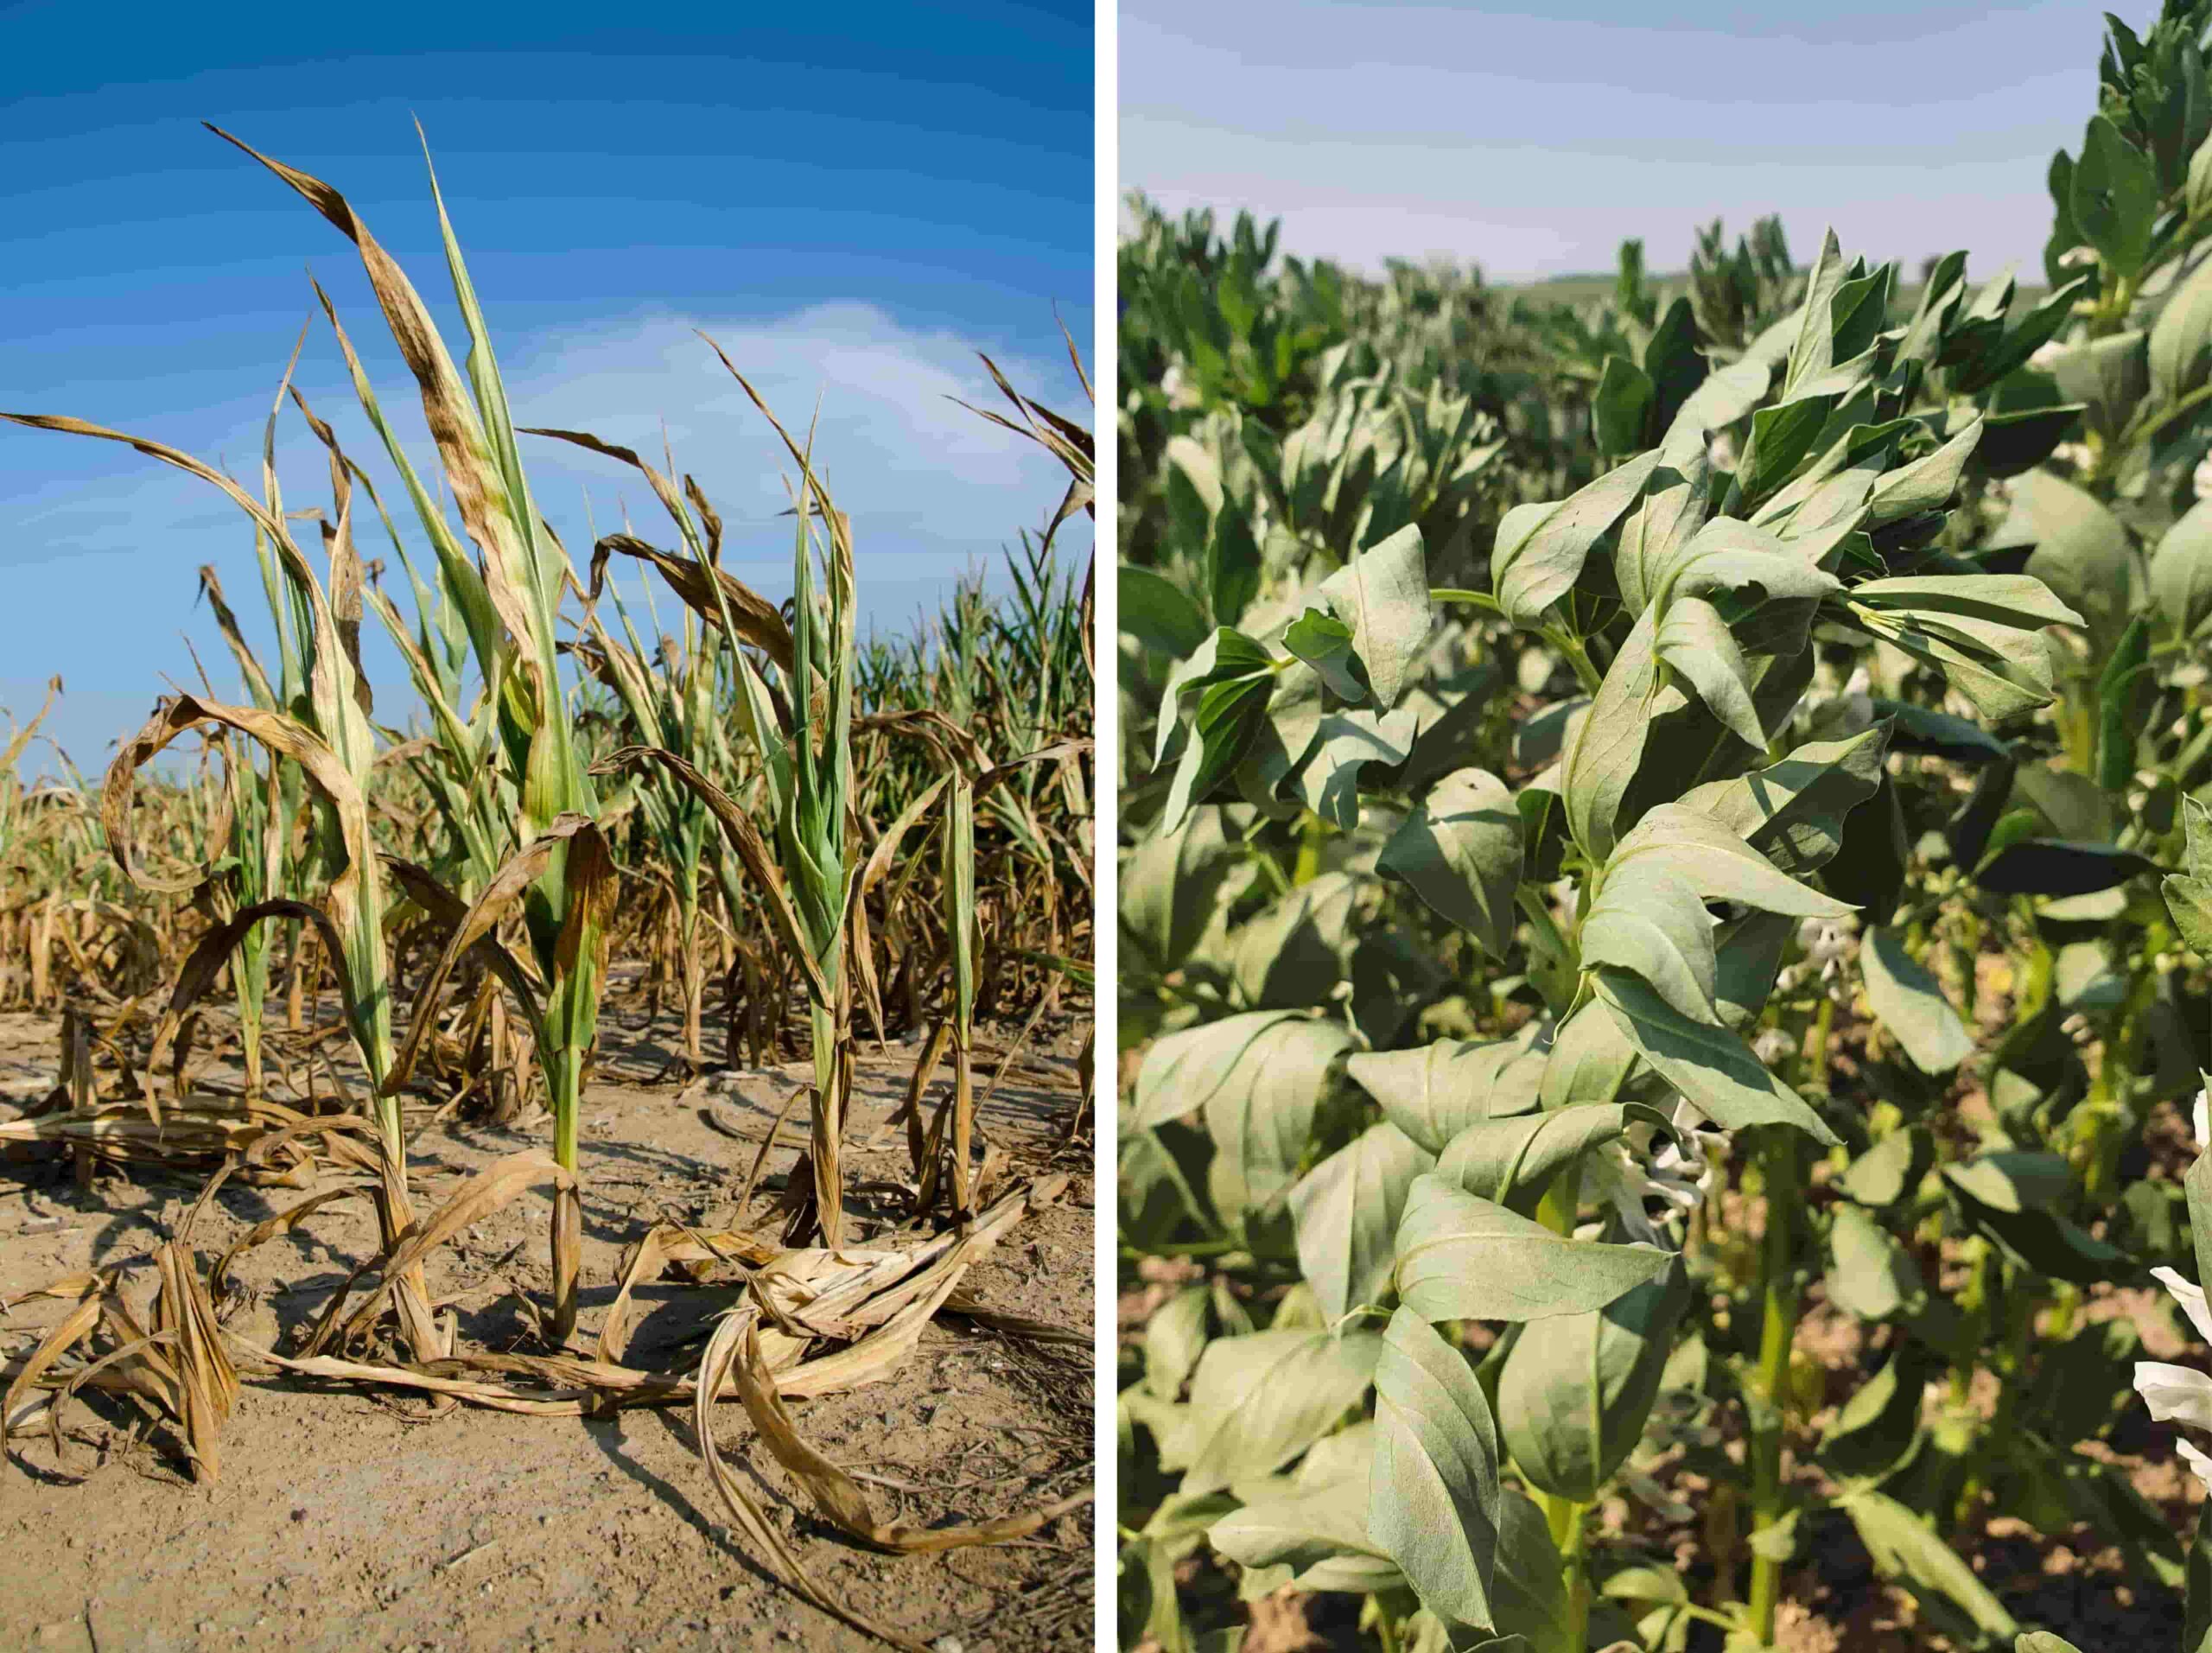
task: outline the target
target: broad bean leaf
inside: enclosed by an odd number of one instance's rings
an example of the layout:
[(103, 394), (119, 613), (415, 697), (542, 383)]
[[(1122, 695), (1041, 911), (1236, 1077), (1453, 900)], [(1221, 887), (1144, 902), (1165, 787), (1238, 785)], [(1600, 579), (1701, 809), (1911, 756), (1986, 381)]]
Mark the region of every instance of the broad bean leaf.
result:
[(1485, 1042), (1445, 1039), (1413, 1050), (1356, 1054), (1346, 1065), (1350, 1078), (1377, 1102), (1387, 1119), (1431, 1154), (1441, 1153), (1466, 1127), (1484, 1120), (1527, 1114), (1536, 1107), (1547, 1059), (1522, 1039)]
[(1194, 810), (1177, 830), (1154, 832), (1140, 842), (1121, 863), (1119, 881), (1121, 930), (1151, 968), (1163, 974), (1179, 967), (1198, 945), (1215, 918), (1218, 893), (1241, 858), (1224, 830), (1219, 810)]
[(1541, 1077), (1538, 1098), (1547, 1112), (1581, 1104), (1611, 1103), (1620, 1095), (1635, 1066), (1638, 1055), (1614, 1018), (1596, 1002), (1586, 1002), (1576, 1009), (1556, 1028)]
[(1209, 633), (1205, 614), (1190, 596), (1166, 577), (1151, 569), (1124, 563), (1118, 569), (1118, 626), (1122, 633), (1136, 638), (1148, 652), (1167, 659), (1181, 660), (1198, 647)]
[(1764, 912), (1801, 918), (1837, 918), (1853, 909), (1789, 877), (1731, 827), (1711, 814), (1684, 802), (1655, 807), (1620, 841), (1606, 864), (1605, 879), (1644, 880), (1668, 874), (1682, 879), (1702, 900), (1733, 902)]
[(1534, 627), (1551, 604), (1566, 593), (1580, 577), (1590, 550), (1630, 508), (1657, 467), (1661, 450), (1652, 449), (1605, 474), (1563, 501), (1523, 504), (1511, 507), (1499, 523), (1491, 557), (1495, 592), (1508, 617), (1519, 625)]
[(1493, 1592), (1499, 1641), (1483, 1644), (1474, 1653), (1582, 1653), (1572, 1632), (1566, 1567), (1553, 1541), (1544, 1513), (1531, 1498), (1510, 1486), (1502, 1493), (1500, 1529)]
[(1674, 565), (1681, 550), (1703, 525), (1711, 504), (1712, 467), (1701, 440), (1679, 457), (1669, 455), (1652, 474), (1642, 499), (1622, 524), (1613, 559), (1613, 570), (1622, 599), (1632, 613), (1640, 614), (1656, 594), (1664, 571)]
[(1609, 968), (1638, 976), (1675, 1010), (1691, 1020), (1718, 1026), (1720, 1018), (1715, 1001), (1718, 968), (1713, 921), (1699, 893), (1686, 877), (1668, 866), (1610, 877), (1585, 919), (1580, 938), (1580, 961), (1583, 970)]
[(1846, 1197), (1863, 1205), (1882, 1209), (1893, 1205), (1918, 1185), (1933, 1159), (1933, 1147), (1924, 1129), (1916, 1126), (1897, 1129), (1855, 1157), (1834, 1184)]
[(1908, 953), (1897, 932), (1883, 925), (1868, 930), (1859, 955), (1863, 978), (1873, 1014), (1895, 1037), (1921, 1071), (1934, 1074), (1953, 1071), (1973, 1052), (1973, 1038), (1932, 974)]
[(2152, 390), (2161, 401), (2171, 403), (2202, 385), (2212, 365), (2212, 262), (2201, 262), (2165, 301), (2149, 334), (2148, 362)]
[(2089, 843), (2026, 836), (2005, 842), (1974, 868), (1974, 881), (1981, 888), (1996, 893), (2075, 896), (2113, 888), (2141, 874), (2157, 870), (2156, 863), (2137, 852), (2103, 843)]
[(1672, 1347), (1674, 1332), (1690, 1295), (1688, 1277), (1678, 1260), (1666, 1274), (1633, 1287), (1606, 1307), (1548, 1323), (1540, 1333), (1516, 1339), (1500, 1373), (1497, 1400), (1499, 1429), (1516, 1467), (1540, 1491), (1586, 1503), (1596, 1499), (1641, 1438)]
[(1145, 1389), (1162, 1401), (1174, 1402), (1197, 1364), (1208, 1339), (1207, 1327), (1211, 1293), (1203, 1286), (1192, 1286), (1177, 1294), (1156, 1311), (1145, 1326)]
[[(1264, 1033), (1304, 1020), (1297, 1010), (1284, 1009), (1243, 1013), (1165, 1036), (1153, 1044), (1141, 1065), (1131, 1099), (1132, 1122), (1140, 1127), (1155, 1126), (1198, 1110), (1233, 1082), (1246, 1088), (1255, 1082), (1262, 1061), (1250, 1059), (1255, 1041)], [(1274, 1053), (1270, 1046), (1262, 1056)]]
[(1366, 1516), (1374, 1454), (1374, 1430), (1363, 1423), (1325, 1437), (1313, 1447), (1293, 1476), (1240, 1483), (1244, 1505), (1213, 1521), (1205, 1535), (1217, 1551), (1263, 1578), (1272, 1592), (1276, 1578), (1301, 1590), (1368, 1593), (1404, 1587), (1405, 1578), (1370, 1534)]
[(1832, 1131), (1802, 1098), (1783, 1085), (1736, 1036), (1718, 1027), (1706, 1026), (1681, 1014), (1638, 977), (1605, 969), (1593, 975), (1599, 1001), (1616, 1020), (1624, 1037), (1667, 1082), (1716, 1124), (1732, 1130), (1764, 1124), (1789, 1124), (1827, 1145), (1837, 1141)]
[(1527, 1215), (1553, 1177), (1592, 1148), (1622, 1137), (1631, 1124), (1643, 1123), (1669, 1137), (1674, 1132), (1665, 1116), (1644, 1103), (1589, 1103), (1471, 1125), (1453, 1140), (1433, 1167), (1436, 1174), (1470, 1193)]
[(1668, 604), (1655, 640), (1659, 659), (1688, 683), (1724, 725), (1751, 746), (1764, 745), (1764, 737), (1753, 700), (1753, 685), (1745, 656), (1719, 611), (1701, 597), (1687, 596)]
[(1345, 976), (1362, 928), (1356, 923), (1363, 882), (1355, 874), (1328, 871), (1296, 887), (1251, 919), (1236, 932), (1230, 970), (1239, 994), (1249, 1004), (1272, 1007), (1306, 1006), (1326, 1001), (1332, 990)]
[(1297, 1250), (1304, 1279), (1312, 1287), (1324, 1314), (1333, 1321), (1361, 1305), (1375, 1302), (1387, 1288), (1393, 1268), (1395, 1236), (1414, 1179), (1435, 1167), (1434, 1157), (1388, 1121), (1377, 1123), (1315, 1166), (1293, 1189), (1287, 1200), (1295, 1222)]
[(1872, 487), (1866, 524), (1870, 529), (1942, 509), (1950, 502), (1984, 432), (1983, 422), (1978, 415), (1935, 449), (1918, 459), (1885, 474)]
[(1372, 1382), (1382, 1340), (1372, 1332), (1352, 1332), (1339, 1339), (1320, 1331), (1271, 1329), (1238, 1337), (1217, 1338), (1207, 1345), (1192, 1380), (1190, 1413), (1198, 1446), (1181, 1489), (1187, 1496), (1213, 1491), (1250, 1477), (1270, 1474), (1314, 1445), (1357, 1403)]
[(1286, 651), (1319, 672), (1330, 691), (1342, 700), (1355, 703), (1366, 699), (1368, 694), (1355, 669), (1354, 635), (1351, 627), (1334, 616), (1311, 609), (1292, 623), (1284, 634), (1283, 644)]
[(1877, 1323), (1889, 1319), (1910, 1306), (1926, 1289), (1915, 1265), (1896, 1240), (1863, 1206), (1847, 1203), (1835, 1206), (1829, 1237), (1831, 1261), (1826, 1281), (1828, 1300), (1861, 1321)]
[(2148, 579), (2152, 597), (2167, 622), (2184, 636), (2194, 637), (2212, 615), (2212, 502), (2199, 502), (2169, 528), (2150, 556)]
[(1402, 880), (1440, 916), (1469, 933), (1491, 959), (1503, 961), (1517, 921), (1515, 900), (1523, 867), (1522, 823), (1511, 794), (1503, 782), (1484, 769), (1470, 767), (1444, 777), (1413, 808), (1378, 856), (1377, 868)]
[(1321, 583), (1319, 592), (1352, 634), (1352, 647), (1364, 671), (1379, 709), (1394, 708), (1427, 647), (1433, 626), (1424, 543), (1418, 527), (1408, 525), (1359, 554)]
[(1602, 1307), (1645, 1280), (1656, 1278), (1671, 1266), (1673, 1254), (1649, 1247), (1570, 1239), (1489, 1200), (1476, 1198), (1433, 1173), (1415, 1179), (1397, 1235), (1395, 1281), (1404, 1307), (1430, 1320), (1478, 1319), (1516, 1321), (1547, 1319)]
[(1926, 1384), (1940, 1371), (1940, 1362), (1923, 1343), (1909, 1338), (1899, 1340), (1890, 1359), (1848, 1397), (1822, 1433), (1817, 1451), (1822, 1467), (1841, 1484), (1872, 1486), (1885, 1478), (1909, 1460), (1920, 1445), (1922, 1413)]
[(2121, 277), (2132, 277), (2140, 270), (2149, 251), (2161, 194), (2153, 162), (2101, 113), (2088, 121), (2082, 154), (2071, 169), (2069, 208), (2071, 219), (2083, 238)]
[(1428, 1608), (1459, 1624), (1481, 1630), (1495, 1628), (1493, 1591), (1501, 1514), (1497, 1434), (1487, 1400), (1468, 1360), (1417, 1313), (1401, 1307), (1389, 1325), (1376, 1370), (1376, 1402), (1374, 1466), (1366, 1521), (1378, 1547), (1395, 1561)]
[(1590, 706), (1571, 726), (1561, 765), (1560, 785), (1569, 831), (1588, 855), (1600, 861), (1613, 849), (1620, 806), (1641, 764), (1661, 679), (1656, 643), (1660, 616), (1656, 607), (1647, 607), (1637, 620), (1609, 667)]
[(2183, 798), (2185, 842), (2182, 870), (2164, 877), (2161, 887), (2177, 932), (2186, 944), (2201, 954), (2212, 955), (2212, 809), (2191, 795)]
[(1628, 453), (1643, 447), (1646, 425), (1656, 402), (1656, 388), (1649, 375), (1627, 358), (1609, 355), (1591, 404), (1592, 429), (1599, 451), (1607, 454)]
[(1953, 1605), (1974, 1627), (1986, 1634), (2016, 1636), (2020, 1627), (1945, 1537), (1924, 1525), (1914, 1511), (1878, 1491), (1862, 1489), (1846, 1494), (1837, 1501), (1850, 1516), (1880, 1573), (1902, 1582), (1917, 1595), (1936, 1594)]
[(2126, 530), (2103, 504), (2082, 488), (2049, 472), (2030, 471), (2011, 483), (2013, 507), (2028, 523), (2036, 547), (2026, 565), (2026, 573), (2042, 581), (2064, 604), (2084, 618), (2096, 636), (2114, 639), (2131, 608), (2133, 553)]
[(1872, 796), (1879, 785), (1891, 725), (1886, 721), (1843, 740), (1808, 743), (1795, 748), (1778, 762), (1745, 776), (1698, 786), (1681, 796), (1681, 807), (1712, 816), (1791, 877), (1817, 869), (1832, 858), (1841, 844), (1845, 818), (1853, 808)]

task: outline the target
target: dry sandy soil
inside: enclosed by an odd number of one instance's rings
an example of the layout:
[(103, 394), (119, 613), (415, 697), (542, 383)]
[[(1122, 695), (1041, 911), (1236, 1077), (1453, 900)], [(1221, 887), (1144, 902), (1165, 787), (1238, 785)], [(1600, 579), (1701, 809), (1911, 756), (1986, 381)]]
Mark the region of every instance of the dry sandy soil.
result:
[[(423, 1399), (297, 1380), (250, 1379), (222, 1439), (219, 1478), (193, 1485), (160, 1432), (135, 1446), (136, 1415), (103, 1396), (70, 1410), (61, 1462), (42, 1435), (11, 1440), (0, 1476), (0, 1647), (33, 1649), (859, 1648), (875, 1645), (784, 1589), (728, 1535), (692, 1437), (689, 1405), (580, 1421), (463, 1408), (432, 1420)], [(794, 1406), (804, 1437), (866, 1482), (879, 1517), (924, 1523), (1014, 1514), (1062, 1498), (1091, 1479), (1093, 1364), (1090, 1351), (1017, 1339), (942, 1314), (890, 1381)], [(595, 1333), (621, 1250), (663, 1216), (724, 1225), (745, 1172), (802, 1067), (721, 1072), (696, 1088), (652, 1081), (666, 1064), (668, 1028), (610, 1016), (582, 1134), (585, 1243), (582, 1334)], [(856, 1548), (819, 1522), (734, 1404), (721, 1408), (718, 1441), (820, 1581), (868, 1614), (948, 1652), (1092, 1645), (1091, 1509), (1084, 1507), (1019, 1543), (899, 1559)], [(1061, 1148), (1076, 1106), (1072, 1036), (1066, 1030), (1011, 1072), (978, 1121), (1020, 1177), (1053, 1167), (1073, 1173), (1066, 1196), (1024, 1220), (966, 1278), (984, 1305), (1087, 1334), (1092, 1320), (1094, 1196), (1088, 1143)], [(0, 1299), (143, 1252), (168, 1232), (199, 1190), (199, 1177), (107, 1176), (85, 1198), (59, 1161), (0, 1163)], [(464, 1346), (532, 1348), (517, 1293), (544, 1294), (547, 1199), (533, 1192), (432, 1256), (431, 1293), (456, 1298)], [(375, 1240), (366, 1211), (340, 1205), (241, 1259), (232, 1325), (253, 1341), (284, 1348)], [(856, 1183), (906, 1173), (903, 1135), (880, 1129), (903, 1092), (915, 1045), (861, 1062), (847, 1174)], [(640, 1289), (632, 1364), (687, 1367), (728, 1291), (670, 1282)], [(548, 1140), (543, 1122), (522, 1130), (436, 1123), (416, 1138), (412, 1164), (424, 1210), (484, 1163)], [(60, 1052), (50, 1020), (0, 1014), (0, 1119), (53, 1086)], [(290, 1190), (226, 1187), (192, 1237), (204, 1265), (236, 1232), (299, 1197)], [(0, 1322), (0, 1360), (25, 1351), (60, 1306), (33, 1300)], [(793, 1157), (779, 1145), (768, 1160), (771, 1183)]]

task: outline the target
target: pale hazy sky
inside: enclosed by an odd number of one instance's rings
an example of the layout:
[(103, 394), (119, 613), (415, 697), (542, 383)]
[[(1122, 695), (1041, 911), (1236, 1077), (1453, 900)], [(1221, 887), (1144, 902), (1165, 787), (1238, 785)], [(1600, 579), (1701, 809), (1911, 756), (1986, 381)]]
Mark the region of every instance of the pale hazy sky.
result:
[[(1611, 268), (1621, 238), (1641, 234), (1653, 268), (1681, 268), (1695, 224), (1723, 216), (1732, 232), (1777, 210), (1801, 257), (1832, 223), (1849, 251), (1908, 261), (1962, 245), (1980, 275), (2012, 260), (2034, 273), (2051, 218), (2044, 174), (2055, 148), (2077, 149), (2094, 103), (2102, 10), (2093, 3), (1965, 5), (1948, 0), (1866, 0), (1855, 7), (1683, 5), (1670, 8), (1566, 0), (1540, 14), (1482, 5), (1382, 3), (1382, 0), (1123, 1), (1120, 7), (1121, 180), (1173, 209), (1210, 204), (1283, 218), (1285, 251), (1374, 268), (1387, 256), (1474, 260), (1496, 279)], [(2152, 10), (2139, 0), (2114, 8), (2133, 26), (2147, 26)]]

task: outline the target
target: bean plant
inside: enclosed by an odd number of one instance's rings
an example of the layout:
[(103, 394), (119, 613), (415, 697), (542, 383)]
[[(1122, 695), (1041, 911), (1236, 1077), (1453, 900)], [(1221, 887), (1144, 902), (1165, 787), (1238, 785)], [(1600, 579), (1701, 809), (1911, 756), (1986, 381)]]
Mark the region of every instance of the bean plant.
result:
[[(2212, 866), (2204, 681), (2212, 353), (2201, 200), (2212, 171), (2203, 4), (2171, 4), (2143, 35), (2112, 22), (2082, 149), (2056, 162), (2047, 289), (1969, 279), (1964, 252), (1905, 271), (1846, 258), (1832, 237), (1799, 269), (1770, 222), (1731, 251), (1704, 231), (1686, 284), (1653, 279), (1631, 242), (1611, 292), (1562, 307), (1460, 277), (1361, 282), (1287, 264), (1272, 293), (1261, 231), (1208, 257), (1211, 223), (1143, 217), (1124, 253), (1124, 377), (1159, 370), (1124, 405), (1122, 605), (1122, 1250), (1142, 1325), (1122, 1351), (1123, 1642), (1234, 1645), (1236, 1597), (1337, 1596), (1383, 1647), (1774, 1647), (1790, 1595), (1847, 1549), (1909, 1598), (1917, 1634), (1957, 1647), (2068, 1645), (2020, 1612), (2018, 1584), (1970, 1561), (1993, 1516), (2122, 1558), (2130, 1591), (2167, 1602), (2192, 1650), (2212, 1612), (2181, 1522), (2118, 1457), (2203, 1456), (2145, 1420), (2212, 1428), (2204, 1379), (2143, 1355), (2147, 1338), (2212, 1342), (2190, 1268), (2199, 1217)], [(1306, 365), (1268, 396), (1187, 369), (1177, 337)], [(1321, 293), (1343, 325), (1282, 353), (1283, 323)], [(2113, 1290), (2158, 1281), (2181, 1312), (2114, 1313)], [(1155, 323), (1161, 289), (1219, 325)]]

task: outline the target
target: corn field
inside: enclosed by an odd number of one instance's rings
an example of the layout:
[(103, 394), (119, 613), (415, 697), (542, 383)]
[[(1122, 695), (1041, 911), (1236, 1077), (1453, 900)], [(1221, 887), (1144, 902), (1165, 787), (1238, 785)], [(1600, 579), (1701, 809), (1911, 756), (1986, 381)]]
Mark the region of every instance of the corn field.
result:
[[(802, 1439), (789, 1402), (887, 1377), (947, 1304), (1016, 1336), (1089, 1345), (1089, 1332), (997, 1319), (962, 1285), (973, 1263), (1067, 1185), (1063, 1172), (1015, 1167), (978, 1128), (977, 1103), (1042, 1024), (1083, 1039), (1091, 992), (1091, 594), (1087, 569), (1092, 453), (1087, 419), (1052, 412), (986, 366), (1003, 399), (970, 411), (1048, 453), (1067, 475), (1057, 499), (1008, 501), (1009, 550), (995, 580), (976, 569), (908, 635), (861, 637), (854, 531), (830, 490), (845, 461), (770, 410), (736, 362), (702, 338), (782, 444), (791, 548), (791, 596), (772, 601), (729, 573), (709, 483), (584, 431), (518, 426), (454, 225), (430, 181), (461, 337), (448, 342), (413, 283), (336, 188), (218, 131), (350, 244), (413, 383), (432, 449), (410, 448), (330, 295), (274, 383), (259, 474), (247, 481), (157, 439), (54, 410), (7, 412), (10, 441), (118, 442), (225, 495), (258, 557), (259, 592), (230, 592), (205, 568), (200, 683), (168, 695), (95, 779), (43, 741), (54, 696), (0, 725), (0, 1008), (60, 1026), (62, 1062), (44, 1099), (0, 1126), (0, 1149), (19, 1167), (61, 1165), (90, 1209), (114, 1179), (175, 1179), (190, 1200), (158, 1245), (0, 1306), (44, 1313), (35, 1345), (7, 1360), (0, 1421), (19, 1461), (96, 1392), (123, 1399), (194, 1480), (218, 1477), (225, 1423), (256, 1383), (314, 1383), (552, 1417), (690, 1405), (706, 1476), (744, 1549), (814, 1606), (879, 1640), (922, 1645), (818, 1582), (715, 1446), (715, 1402), (740, 1400), (759, 1439), (848, 1542), (900, 1554), (1018, 1539), (1084, 1504), (1089, 1491), (971, 1526), (880, 1522), (858, 1483)], [(810, 1079), (785, 1101), (804, 1134), (786, 1174), (763, 1180), (776, 1131), (734, 1159), (736, 1227), (639, 1224), (618, 1280), (580, 1281), (581, 1160), (603, 1015), (674, 1016), (671, 1080), (804, 1061)], [(534, 1192), (550, 1195), (549, 1275), (528, 1347), (469, 1348), (440, 1297), (441, 1251), (491, 1214)], [(373, 1209), (378, 1237), (292, 1347), (264, 1346), (232, 1325), (234, 1262), (346, 1201)], [(558, 443), (582, 447), (632, 469), (665, 519), (564, 547), (531, 491), (530, 457)], [(857, 1197), (843, 1161), (856, 1053), (917, 1050), (904, 1116), (907, 1176)], [(421, 1198), (410, 1143), (433, 1118), (522, 1131), (533, 1138), (431, 1205)], [(704, 1345), (676, 1370), (628, 1362), (632, 1292), (667, 1275), (696, 1288)], [(270, 1190), (276, 1210), (216, 1258), (192, 1243), (203, 1211), (226, 1183)], [(343, 360), (353, 405), (315, 408), (292, 381), (306, 348)], [(278, 430), (311, 432), (324, 473), (279, 478)], [(362, 667), (365, 624), (397, 650), (405, 680), (372, 684)], [(1071, 1084), (1057, 1129), (1087, 1141), (1090, 1093)], [(596, 1329), (578, 1329), (580, 1286), (620, 1288)], [(773, 1233), (747, 1203), (779, 1183)]]
[(1119, 1060), (1118, 1616), (1123, 1648), (1624, 1650), (2209, 1647), (2212, 1205), (2204, 1085), (2212, 1059), (2212, 8), (2172, 0), (2142, 32), (2111, 18), (2082, 141), (2051, 162), (2049, 249), (2031, 278), (1971, 277), (1962, 251), (1914, 269), (1709, 226), (1682, 275), (1657, 277), (1627, 242), (1610, 293), (1574, 300), (1406, 264), (1374, 277), (1281, 255), (1274, 226), (1129, 202), (1119, 256)]

